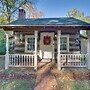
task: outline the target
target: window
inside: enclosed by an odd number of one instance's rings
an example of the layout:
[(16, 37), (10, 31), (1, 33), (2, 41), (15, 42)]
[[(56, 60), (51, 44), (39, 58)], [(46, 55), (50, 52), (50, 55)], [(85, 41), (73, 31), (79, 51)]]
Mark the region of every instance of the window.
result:
[(61, 52), (69, 52), (69, 36), (68, 35), (64, 35), (60, 37), (60, 48)]
[(25, 38), (25, 52), (31, 52), (35, 51), (35, 37), (32, 35), (26, 35)]

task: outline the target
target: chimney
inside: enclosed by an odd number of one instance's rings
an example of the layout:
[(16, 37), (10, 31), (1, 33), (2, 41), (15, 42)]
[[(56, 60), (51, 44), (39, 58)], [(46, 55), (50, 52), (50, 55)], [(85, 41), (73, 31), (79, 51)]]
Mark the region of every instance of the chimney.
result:
[(24, 9), (19, 9), (19, 17), (18, 15), (19, 19), (25, 19), (26, 17), (26, 13)]

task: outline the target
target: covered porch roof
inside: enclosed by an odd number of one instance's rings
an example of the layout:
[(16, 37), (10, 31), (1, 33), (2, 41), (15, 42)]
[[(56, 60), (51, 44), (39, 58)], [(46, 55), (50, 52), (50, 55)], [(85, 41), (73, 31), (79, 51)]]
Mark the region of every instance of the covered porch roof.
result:
[(45, 18), (31, 19), (19, 19), (10, 23), (11, 24), (1, 25), (0, 24), (0, 28), (2, 28), (7, 31), (7, 30), (10, 31), (10, 30), (15, 31), (25, 31), (40, 30), (45, 30), (43, 31), (48, 30), (90, 30), (90, 24), (80, 20), (76, 19), (72, 17), (66, 17), (64, 18)]

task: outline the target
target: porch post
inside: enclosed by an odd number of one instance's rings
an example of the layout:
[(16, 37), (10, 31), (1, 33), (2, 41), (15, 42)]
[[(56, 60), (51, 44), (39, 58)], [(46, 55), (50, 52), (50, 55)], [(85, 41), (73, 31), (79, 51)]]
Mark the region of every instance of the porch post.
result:
[(8, 69), (9, 63), (9, 37), (7, 33), (6, 35), (6, 49), (5, 62), (5, 69)]
[(54, 45), (54, 41), (53, 39), (53, 43), (52, 54), (52, 58), (54, 61), (54, 52), (55, 54), (54, 49), (55, 49)]
[(61, 66), (60, 57), (60, 38), (61, 32), (62, 31), (58, 30), (57, 41), (57, 66), (58, 70), (61, 70)]
[(88, 30), (87, 33), (88, 38), (87, 43), (87, 68), (90, 69), (90, 30)]
[(37, 43), (38, 31), (35, 31), (35, 56), (34, 61), (35, 59), (34, 64), (34, 70), (37, 70)]

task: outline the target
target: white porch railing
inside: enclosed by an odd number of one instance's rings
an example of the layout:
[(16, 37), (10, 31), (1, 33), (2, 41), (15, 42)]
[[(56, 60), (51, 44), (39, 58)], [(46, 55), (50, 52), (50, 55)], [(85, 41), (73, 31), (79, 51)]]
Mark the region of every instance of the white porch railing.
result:
[(60, 54), (61, 67), (86, 67), (87, 57), (87, 55), (85, 54)]
[(9, 57), (9, 67), (34, 67), (34, 55), (26, 54), (10, 54)]

